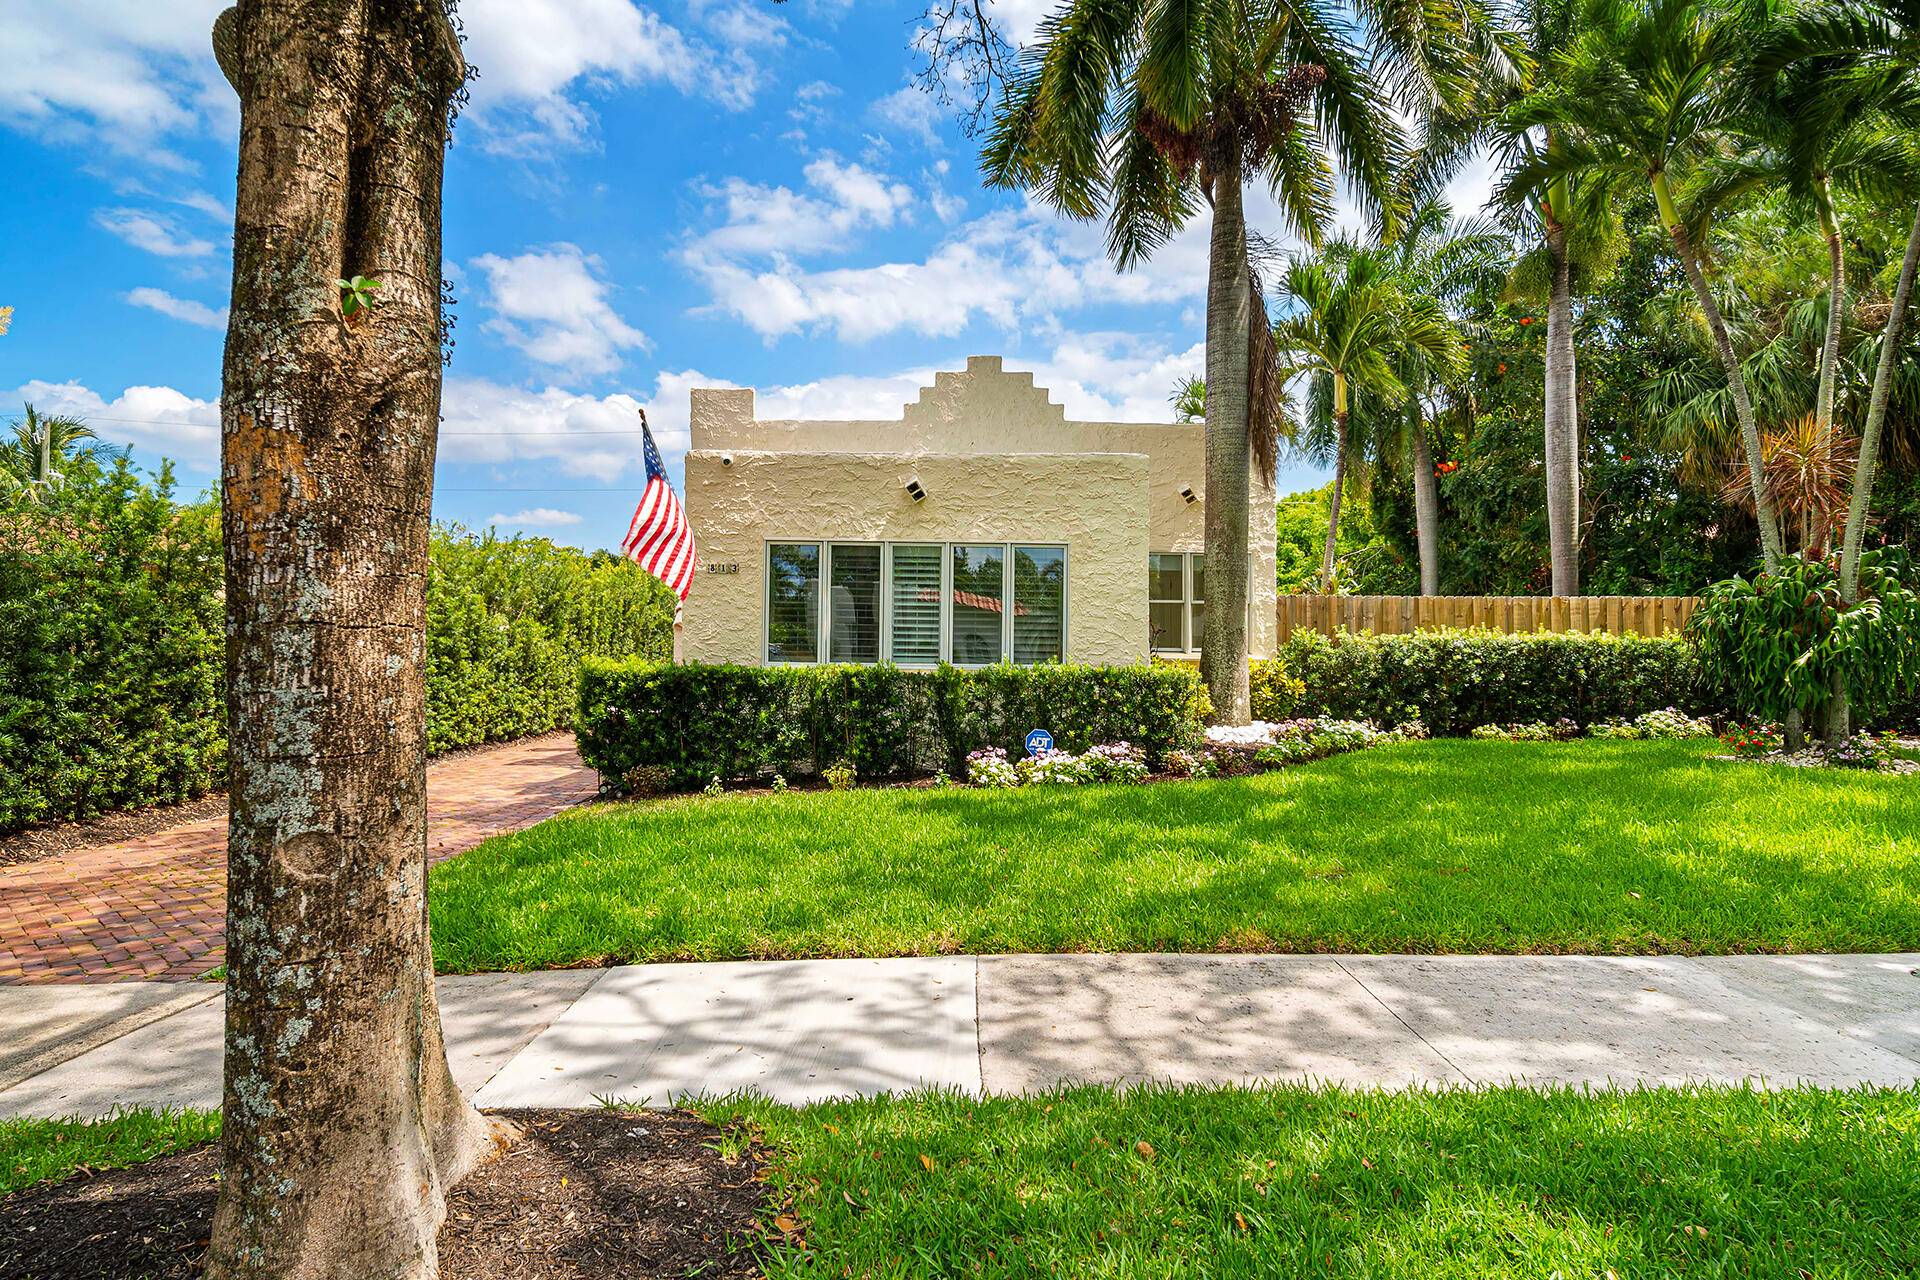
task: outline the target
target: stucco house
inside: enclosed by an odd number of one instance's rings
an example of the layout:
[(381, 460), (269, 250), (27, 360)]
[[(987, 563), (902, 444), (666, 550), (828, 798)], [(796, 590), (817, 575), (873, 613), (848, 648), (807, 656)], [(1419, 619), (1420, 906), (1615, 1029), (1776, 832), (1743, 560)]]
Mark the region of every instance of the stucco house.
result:
[[(1073, 422), (1028, 373), (1006, 372), (999, 357), (970, 357), (965, 371), (941, 372), (897, 420), (760, 420), (752, 389), (693, 389), (684, 501), (699, 546), (699, 571), (685, 607), (679, 654), (687, 660), (749, 664), (892, 661), (900, 665), (1141, 661), (1151, 653), (1197, 655), (1206, 620), (1203, 550), (1204, 430), (1201, 424)], [(1274, 498), (1270, 479), (1255, 472), (1250, 503), (1250, 649), (1257, 657), (1275, 647)]]

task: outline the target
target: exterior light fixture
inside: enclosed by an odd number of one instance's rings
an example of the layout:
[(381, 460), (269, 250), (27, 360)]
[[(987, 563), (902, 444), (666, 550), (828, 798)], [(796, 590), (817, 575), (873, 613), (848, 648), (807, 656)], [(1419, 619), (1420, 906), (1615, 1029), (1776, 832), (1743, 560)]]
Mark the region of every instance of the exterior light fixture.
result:
[(1193, 488), (1190, 484), (1183, 484), (1179, 491), (1180, 496), (1184, 499), (1187, 504), (1191, 505), (1197, 502), (1198, 498)]
[(917, 476), (912, 476), (906, 480), (903, 487), (913, 502), (918, 503), (924, 501), (927, 495), (927, 491), (922, 485)]

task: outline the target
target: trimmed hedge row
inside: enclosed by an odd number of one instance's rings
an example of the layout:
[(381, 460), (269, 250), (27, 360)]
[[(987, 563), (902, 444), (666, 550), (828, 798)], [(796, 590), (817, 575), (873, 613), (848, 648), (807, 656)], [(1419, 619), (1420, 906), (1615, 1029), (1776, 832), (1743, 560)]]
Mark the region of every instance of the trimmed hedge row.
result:
[(1175, 665), (1104, 667), (1059, 664), (909, 671), (889, 666), (759, 667), (590, 660), (582, 664), (576, 731), (583, 759), (615, 789), (634, 789), (650, 776), (653, 784), (680, 787), (771, 773), (820, 773), (844, 759), (863, 778), (895, 778), (940, 769), (963, 776), (969, 752), (999, 746), (1017, 757), (1030, 730), (1045, 727), (1062, 750), (1081, 751), (1100, 743), (1130, 741), (1156, 766), (1168, 751), (1197, 746), (1210, 705), (1195, 671)]
[[(226, 771), (219, 511), (212, 501), (177, 504), (166, 467), (150, 482), (122, 461), (110, 468), (74, 459), (60, 489), (0, 503), (0, 831), (194, 797), (222, 785)], [(438, 528), (431, 537), (426, 678), (428, 748), (434, 752), (555, 729), (570, 724), (582, 655), (670, 655), (672, 596), (652, 578), (605, 552), (590, 556), (537, 539), (499, 539)]]
[(1254, 718), (1269, 720), (1318, 715), (1395, 725), (1418, 716), (1435, 735), (1462, 735), (1481, 725), (1570, 719), (1583, 726), (1670, 707), (1701, 715), (1716, 710), (1719, 700), (1707, 686), (1693, 650), (1683, 639), (1568, 633), (1507, 634), (1482, 631), (1427, 631), (1400, 635), (1298, 633), (1288, 639), (1273, 659), (1254, 664)]

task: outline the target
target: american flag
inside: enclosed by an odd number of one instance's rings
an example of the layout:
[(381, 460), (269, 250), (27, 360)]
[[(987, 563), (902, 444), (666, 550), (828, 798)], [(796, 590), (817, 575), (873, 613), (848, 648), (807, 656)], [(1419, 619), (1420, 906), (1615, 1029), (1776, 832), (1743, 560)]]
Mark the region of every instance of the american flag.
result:
[(694, 577), (696, 558), (695, 540), (680, 501), (671, 488), (644, 414), (641, 410), (647, 483), (623, 543), (623, 553), (672, 589), (680, 602), (686, 599)]

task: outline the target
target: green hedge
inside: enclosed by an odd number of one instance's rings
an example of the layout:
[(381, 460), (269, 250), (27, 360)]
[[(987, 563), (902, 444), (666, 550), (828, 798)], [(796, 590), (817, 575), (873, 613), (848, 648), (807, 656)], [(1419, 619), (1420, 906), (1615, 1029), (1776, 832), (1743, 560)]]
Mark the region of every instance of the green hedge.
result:
[(683, 787), (768, 773), (818, 773), (845, 759), (865, 778), (903, 777), (940, 768), (959, 775), (970, 752), (995, 745), (1019, 756), (1029, 730), (1045, 727), (1064, 750), (1080, 751), (1101, 742), (1131, 741), (1156, 765), (1169, 750), (1197, 745), (1209, 704), (1195, 671), (1178, 665), (1107, 667), (1060, 665), (907, 671), (889, 666), (760, 667), (589, 660), (582, 665), (577, 731), (583, 758), (615, 788), (629, 788), (636, 771), (653, 771), (661, 784)]
[(77, 465), (65, 486), (53, 494), (0, 500), (0, 758), (0, 831), (123, 807), (188, 799), (213, 787), (224, 775), (222, 606), (218, 510), (210, 504), (176, 507), (167, 469), (149, 485), (122, 462), (111, 470)]
[(1705, 685), (1694, 652), (1683, 639), (1568, 633), (1513, 635), (1483, 631), (1426, 631), (1405, 635), (1340, 634), (1332, 640), (1314, 631), (1291, 636), (1271, 661), (1255, 664), (1254, 717), (1269, 720), (1321, 715), (1397, 724), (1417, 714), (1434, 734), (1464, 734), (1481, 725), (1572, 719), (1583, 726), (1616, 717), (1626, 718), (1671, 706), (1696, 714), (1712, 713), (1718, 700)]
[[(167, 468), (149, 482), (122, 461), (109, 468), (75, 460), (60, 490), (0, 499), (0, 764), (0, 832), (120, 809), (189, 799), (222, 785), (225, 773), (220, 533), (216, 503), (177, 504)], [(658, 582), (614, 556), (561, 549), (542, 539), (500, 539), (443, 528), (432, 535), (428, 606), (427, 707), (429, 749), (435, 752), (564, 727), (572, 721), (579, 660), (587, 655), (668, 657), (671, 643), (671, 596)]]

